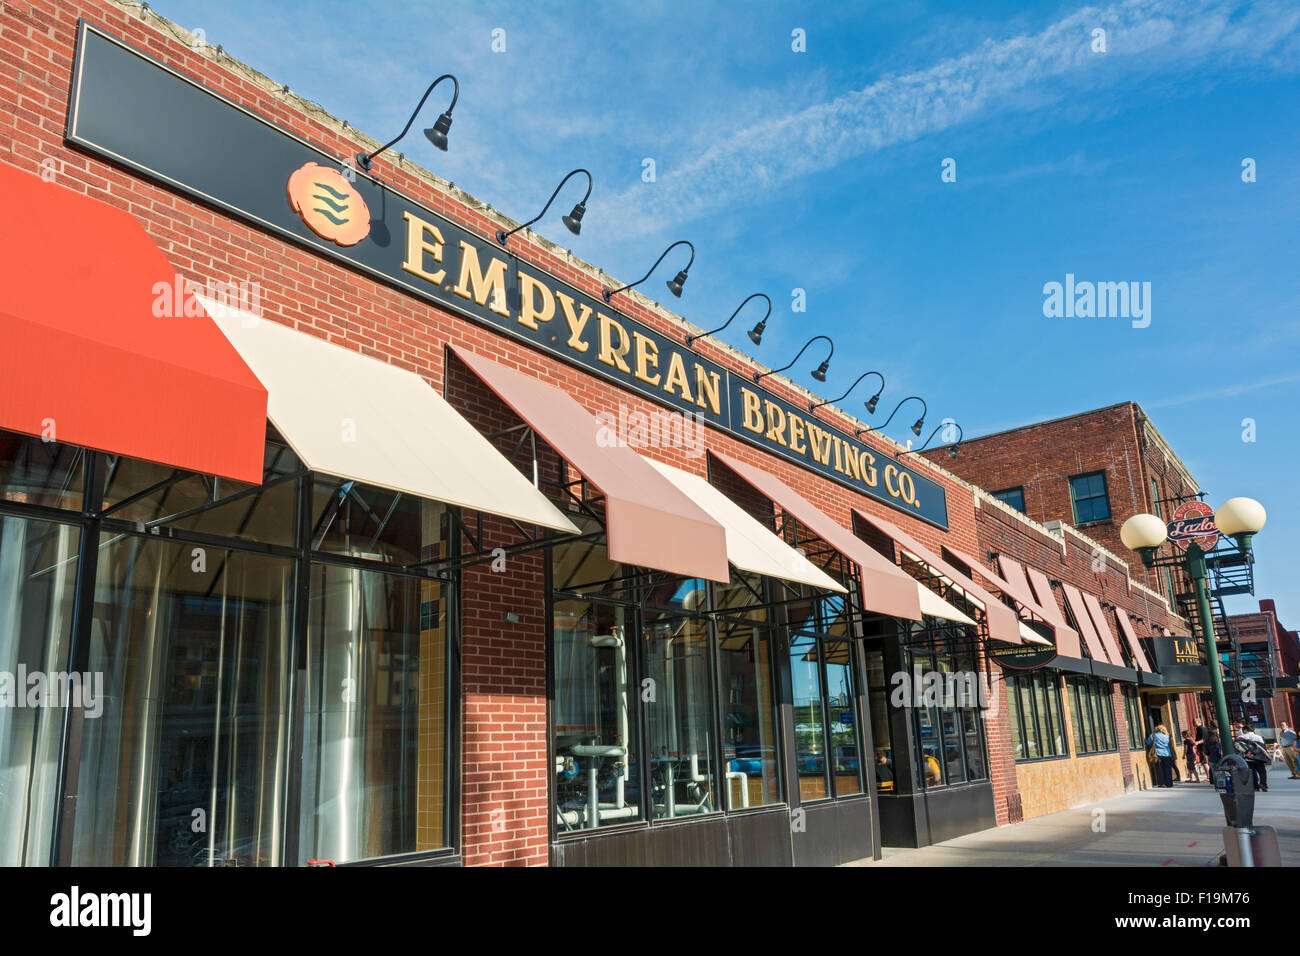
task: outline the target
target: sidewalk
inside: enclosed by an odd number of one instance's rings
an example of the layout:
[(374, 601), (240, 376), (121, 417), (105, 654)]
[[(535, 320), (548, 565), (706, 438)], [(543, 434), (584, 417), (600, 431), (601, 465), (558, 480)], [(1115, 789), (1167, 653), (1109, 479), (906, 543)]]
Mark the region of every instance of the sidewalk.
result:
[[(920, 849), (885, 849), (882, 861), (858, 860), (846, 866), (1214, 866), (1223, 848), (1224, 813), (1217, 791), (1203, 784), (1176, 784), (1173, 790), (1151, 789), (1036, 818), (1018, 824), (990, 829)], [(1300, 866), (1300, 780), (1290, 780), (1284, 763), (1273, 763), (1268, 774), (1269, 792), (1256, 794), (1254, 823), (1277, 828), (1283, 866)]]

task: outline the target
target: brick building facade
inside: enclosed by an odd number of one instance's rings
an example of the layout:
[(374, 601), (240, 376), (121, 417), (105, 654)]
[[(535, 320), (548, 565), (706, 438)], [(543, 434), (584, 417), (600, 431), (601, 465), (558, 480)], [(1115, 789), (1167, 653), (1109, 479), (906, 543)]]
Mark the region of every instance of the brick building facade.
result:
[[(510, 552), (504, 576), (487, 561), (469, 562), (431, 599), (428, 582), (419, 600), (445, 618), (417, 629), (422, 643), (450, 633), (445, 683), (439, 665), (420, 669), (421, 734), (448, 733), (449, 745), (422, 765), (420, 835), (374, 856), (393, 862), (529, 865), (583, 862), (829, 862), (878, 852), (883, 841), (880, 802), (901, 797), (910, 774), (914, 801), (898, 810), (904, 846), (983, 825), (1002, 824), (1147, 785), (1146, 768), (1132, 750), (1123, 687), (1141, 683), (1131, 654), (1105, 661), (1082, 653), (1069, 670), (1048, 669), (1059, 694), (1053, 760), (1017, 760), (1015, 739), (1025, 735), (1023, 720), (997, 705), (1000, 671), (988, 660), (989, 625), (962, 587), (943, 596), (962, 605), (947, 621), (980, 619), (959, 637), (929, 637), (929, 661), (968, 658), (995, 689), (981, 717), (957, 710), (918, 717), (891, 750), (868, 727), (877, 703), (862, 650), (819, 652), (823, 684), (842, 665), (850, 688), (832, 708), (827, 685), (809, 697), (846, 740), (795, 758), (797, 739), (820, 730), (798, 717), (790, 688), (790, 633), (772, 630), (779, 708), (780, 796), (761, 808), (701, 796), (695, 767), (655, 798), (656, 769), (641, 770), (622, 800), (642, 802), (628, 827), (567, 837), (562, 828), (586, 811), (558, 805), (557, 791), (594, 766), (557, 752), (555, 721), (553, 551), (521, 548)], [(133, 3), (34, 1), (0, 6), (0, 162), (31, 177), (29, 189), (64, 189), (123, 211), (140, 223), (177, 273), (194, 284), (257, 282), (261, 318), (417, 375), (508, 457), (526, 409), (513, 407), (456, 355), (477, 355), (571, 397), (592, 416), (656, 415), (662, 407), (639, 393), (334, 259), (131, 167), (70, 144), (66, 138), (79, 19), (318, 150), (342, 159), (378, 145), (266, 78)], [(645, 457), (704, 478), (793, 547), (828, 543), (798, 510), (809, 505), (847, 534), (863, 514), (883, 520), (945, 562), (975, 557), (967, 571), (1024, 619), (1035, 615), (983, 575), (998, 573), (992, 555), (1004, 555), (1102, 600), (1113, 633), (1119, 607), (1153, 633), (1187, 631), (1159, 594), (1160, 583), (1115, 557), (1122, 511), (1150, 510), (1149, 494), (1179, 494), (1195, 485), (1135, 405), (1127, 402), (1031, 435), (1025, 430), (966, 442), (951, 472), (934, 461), (912, 460), (916, 474), (943, 490), (947, 527), (919, 518), (711, 424), (703, 431), (708, 453), (671, 443), (641, 449)], [(516, 225), (483, 203), (391, 152), (376, 159), (372, 177), (482, 240)], [(529, 231), (510, 239), (516, 261), (593, 297), (620, 283)], [(1065, 475), (1103, 470), (1116, 514), (1081, 531), (1044, 527), (1070, 505)], [(642, 295), (630, 291), (610, 308), (671, 340), (701, 331)], [(72, 821), (27, 808), (27, 825), (44, 835), (54, 862), (82, 863)], [(710, 814), (653, 827), (643, 804), (675, 800), (681, 781)], [(692, 349), (745, 381), (767, 368), (731, 347), (703, 338)], [(583, 476), (542, 433), (534, 483), (561, 485)], [(860, 422), (828, 405), (788, 432), (768, 418), (766, 430), (784, 445), (802, 442), (803, 428), (826, 422), (851, 435)], [(510, 520), (462, 513), (485, 553), (518, 541)], [(791, 381), (774, 374), (763, 381), (768, 393), (801, 408), (819, 399)], [(738, 475), (746, 466), (771, 476), (800, 498), (778, 501)], [(1024, 485), (1027, 519), (978, 489)], [(770, 755), (728, 758), (728, 779), (765, 772)], [(288, 793), (304, 762), (300, 728), (288, 730)], [(802, 775), (826, 781), (844, 799), (802, 800)], [(865, 444), (884, 467), (902, 449), (874, 433)], [(868, 755), (894, 762), (890, 786), (865, 771)], [(36, 521), (15, 490), (4, 499), (11, 521)], [(886, 648), (897, 625), (866, 607), (857, 616), (881, 627)], [(880, 553), (901, 567), (916, 557), (888, 540)], [(591, 814), (602, 814), (607, 779), (591, 784)], [(290, 820), (323, 812), (289, 795)], [(839, 552), (853, 594), (853, 565), (878, 559)], [(104, 516), (87, 506), (74, 521), (97, 530)], [(39, 435), (28, 426), (0, 421), (7, 434)], [(1057, 602), (1055, 615), (1070, 613), (1055, 589), (1038, 600)], [(1103, 694), (1110, 716), (1094, 710), (1087, 693)], [(64, 797), (77, 798), (77, 782), (57, 777)], [(631, 779), (624, 740), (624, 764), (612, 764), (618, 780)], [(105, 815), (100, 826), (125, 828), (125, 815)], [(1075, 700), (1092, 728), (1076, 728)], [(932, 572), (941, 561), (922, 554), (920, 564)], [(154, 862), (147, 845), (131, 862)], [(790, 823), (805, 810), (808, 831)], [(1064, 447), (1071, 460), (1048, 459)], [(41, 512), (42, 521), (74, 517)]]

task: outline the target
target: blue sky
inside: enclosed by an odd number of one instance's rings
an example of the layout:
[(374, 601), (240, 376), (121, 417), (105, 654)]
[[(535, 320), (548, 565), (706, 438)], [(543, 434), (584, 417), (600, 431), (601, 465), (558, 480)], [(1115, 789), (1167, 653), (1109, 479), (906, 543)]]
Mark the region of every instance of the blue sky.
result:
[[(1284, 625), (1300, 627), (1300, 594), (1295, 584), (1297, 425), (1300, 407), (1300, 268), (1300, 4), (1142, 0), (1095, 6), (1049, 3), (576, 3), (365, 3), (158, 0), (153, 8), (382, 141), (397, 133), (432, 77), (451, 71), (462, 83), (448, 153), (439, 153), (415, 131), (396, 148), (517, 220), (532, 218), (566, 171), (585, 165), (596, 181), (581, 237), (571, 237), (558, 221), (581, 193), (576, 179), (536, 229), (626, 282), (639, 277), (671, 240), (690, 239), (699, 251), (677, 311), (706, 329), (722, 322), (750, 292), (767, 291), (777, 306), (757, 352), (743, 335), (756, 316), (743, 315), (722, 338), (771, 366), (784, 365), (811, 334), (830, 334), (837, 345), (824, 395), (835, 397), (866, 369), (881, 369), (889, 383), (878, 421), (906, 394), (921, 394), (934, 422), (952, 416), (971, 436), (1129, 400), (1140, 402), (1216, 504), (1236, 494), (1259, 498), (1270, 511), (1269, 525), (1256, 541), (1258, 596), (1276, 598)], [(1136, 329), (1128, 318), (1045, 318), (1043, 286), (1069, 273), (1081, 281), (1151, 282), (1151, 324)], [(416, 126), (430, 125), (447, 100), (440, 86)], [(809, 387), (818, 345), (791, 374)], [(795, 288), (806, 290), (807, 313), (790, 313)], [(900, 413), (888, 431), (903, 440), (911, 419)], [(943, 159), (956, 160), (956, 182), (941, 182)], [(1241, 181), (1245, 158), (1255, 161), (1256, 182)], [(1105, 29), (1106, 53), (1092, 50), (1097, 28)], [(1255, 441), (1243, 441), (1243, 419), (1254, 419)], [(806, 51), (792, 50), (794, 30), (805, 31)], [(642, 181), (646, 158), (655, 160), (655, 182)], [(504, 30), (504, 52), (492, 51), (495, 30)], [(664, 263), (654, 289), (680, 265)]]

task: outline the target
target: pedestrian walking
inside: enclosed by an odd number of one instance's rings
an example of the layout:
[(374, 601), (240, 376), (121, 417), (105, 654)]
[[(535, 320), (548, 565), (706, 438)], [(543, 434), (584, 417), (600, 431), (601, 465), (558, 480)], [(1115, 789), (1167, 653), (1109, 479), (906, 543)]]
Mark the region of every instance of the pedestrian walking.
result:
[(1150, 762), (1153, 753), (1155, 758), (1153, 762), (1157, 780), (1156, 787), (1172, 788), (1172, 772), (1174, 761), (1174, 754), (1172, 741), (1165, 725), (1159, 724), (1147, 739), (1146, 744), (1148, 748), (1148, 758)]
[(1212, 782), (1211, 772), (1212, 768), (1209, 761), (1206, 749), (1206, 727), (1202, 724), (1198, 724), (1196, 728), (1195, 741), (1195, 750), (1198, 762), (1204, 769), (1205, 775), (1207, 780)]
[(1213, 772), (1217, 770), (1222, 757), (1220, 742), (1218, 732), (1213, 728), (1205, 728), (1205, 737), (1204, 744), (1206, 757), (1211, 774), (1210, 783), (1214, 781)]
[(1187, 782), (1199, 782), (1198, 765), (1196, 746), (1190, 731), (1185, 730), (1182, 734), (1183, 741), (1184, 758), (1187, 769)]
[(1290, 779), (1300, 779), (1300, 774), (1297, 773), (1298, 761), (1298, 751), (1297, 742), (1300, 738), (1296, 731), (1291, 728), (1287, 722), (1281, 722), (1278, 742), (1281, 746), (1282, 754), (1290, 772)]

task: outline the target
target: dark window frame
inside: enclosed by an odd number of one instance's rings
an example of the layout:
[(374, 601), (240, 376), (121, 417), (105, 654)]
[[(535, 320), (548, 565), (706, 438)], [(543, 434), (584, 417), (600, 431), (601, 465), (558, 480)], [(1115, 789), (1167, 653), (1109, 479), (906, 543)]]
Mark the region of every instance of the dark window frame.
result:
[[(1027, 514), (1025, 507), (1024, 486), (1013, 486), (995, 491), (991, 492), (991, 496), (1003, 503), (1013, 508), (1022, 514)], [(1004, 495), (1016, 494), (1019, 498), (1019, 504), (1018, 506), (1005, 498)]]
[[(1074, 523), (1077, 528), (1082, 526), (1112, 519), (1112, 510), (1110, 506), (1108, 481), (1106, 475), (1106, 470), (1094, 471), (1070, 476), (1068, 480)], [(1101, 493), (1080, 497), (1076, 486), (1076, 482), (1100, 478), (1101, 484)], [(1102, 500), (1105, 504), (1105, 515), (1099, 515), (1094, 512), (1086, 519), (1080, 516), (1080, 502), (1095, 502)]]

